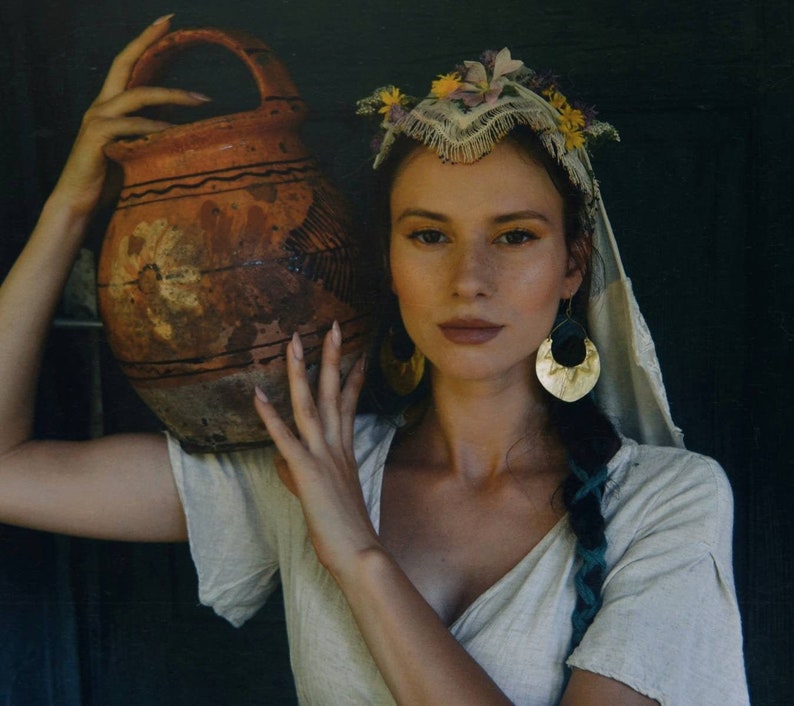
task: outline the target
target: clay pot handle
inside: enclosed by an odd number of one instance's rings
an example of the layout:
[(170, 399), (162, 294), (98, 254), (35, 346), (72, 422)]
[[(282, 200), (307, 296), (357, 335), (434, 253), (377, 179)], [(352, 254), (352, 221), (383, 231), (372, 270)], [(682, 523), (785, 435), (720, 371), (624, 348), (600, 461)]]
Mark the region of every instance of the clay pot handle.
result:
[(261, 107), (269, 100), (276, 98), (286, 98), (295, 99), (299, 96), (286, 68), (269, 47), (252, 35), (238, 30), (222, 30), (214, 28), (196, 28), (179, 30), (169, 33), (145, 51), (135, 64), (127, 87), (131, 88), (142, 85), (150, 85), (161, 67), (172, 57), (186, 48), (200, 44), (213, 44), (225, 47), (242, 60), (252, 73), (261, 97)]

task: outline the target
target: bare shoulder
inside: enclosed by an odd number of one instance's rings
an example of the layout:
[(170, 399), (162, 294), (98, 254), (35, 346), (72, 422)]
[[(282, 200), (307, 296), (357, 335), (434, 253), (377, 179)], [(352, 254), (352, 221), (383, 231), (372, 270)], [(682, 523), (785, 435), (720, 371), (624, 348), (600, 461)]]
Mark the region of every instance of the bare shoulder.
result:
[(27, 441), (0, 457), (0, 521), (48, 531), (99, 538), (141, 541), (178, 541), (186, 538), (184, 515), (171, 468), (165, 436), (156, 434), (130, 434), (112, 436), (85, 442), (43, 441)]

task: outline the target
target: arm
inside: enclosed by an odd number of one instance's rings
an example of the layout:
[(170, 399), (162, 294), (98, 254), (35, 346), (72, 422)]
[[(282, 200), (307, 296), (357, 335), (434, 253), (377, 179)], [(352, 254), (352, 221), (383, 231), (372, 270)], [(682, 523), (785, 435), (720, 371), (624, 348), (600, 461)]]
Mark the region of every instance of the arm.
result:
[[(358, 557), (354, 570), (341, 584), (363, 636), (391, 691), (399, 704), (505, 704), (510, 703), (481, 667), (466, 653), (392, 559), (382, 550), (368, 550)], [(588, 671), (574, 670), (559, 706), (658, 706), (657, 702), (638, 693), (621, 682)]]
[(147, 87), (125, 90), (132, 66), (145, 49), (169, 30), (168, 17), (148, 27), (116, 57), (100, 93), (86, 113), (72, 152), (27, 244), (0, 289), (0, 503), (0, 520), (49, 530), (104, 537), (144, 539), (176, 539), (185, 537), (184, 519), (169, 465), (165, 440), (158, 436), (129, 436), (95, 442), (72, 443), (36, 442), (31, 440), (36, 382), (45, 340), (57, 302), (81, 242), (86, 225), (100, 197), (106, 174), (105, 144), (121, 136), (143, 135), (164, 129), (169, 124), (127, 115), (145, 106), (168, 103), (196, 105), (206, 99), (184, 91)]
[[(362, 494), (353, 449), (353, 426), (356, 402), (364, 377), (363, 360), (353, 368), (341, 391), (339, 381), (340, 333), (336, 324), (325, 340), (316, 405), (306, 382), (299, 337), (294, 337), (287, 354), (292, 403), (300, 440), (284, 425), (262, 391), (257, 391), (256, 407), (287, 463), (278, 472), (302, 503), (308, 529), (320, 562), (328, 569), (344, 593), (363, 638), (396, 701), (402, 704), (507, 704), (511, 703), (484, 669), (464, 650), (378, 539), (368, 515)], [(565, 706), (605, 706), (618, 703), (634, 706), (655, 704), (621, 683), (587, 672), (574, 672), (561, 705)]]

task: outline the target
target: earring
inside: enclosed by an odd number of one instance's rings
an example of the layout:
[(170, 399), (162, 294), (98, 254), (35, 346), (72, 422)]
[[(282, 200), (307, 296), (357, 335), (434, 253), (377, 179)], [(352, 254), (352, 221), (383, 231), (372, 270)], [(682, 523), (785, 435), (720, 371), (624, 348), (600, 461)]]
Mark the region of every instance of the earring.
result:
[(414, 392), (421, 382), (425, 369), (425, 357), (411, 340), (403, 326), (391, 327), (384, 339), (379, 352), (379, 363), (385, 380), (395, 393), (404, 397)]
[[(541, 343), (536, 356), (536, 375), (542, 386), (555, 397), (567, 402), (573, 402), (583, 397), (593, 389), (600, 375), (600, 359), (594, 343), (589, 339), (583, 326), (572, 318), (571, 299), (568, 299), (565, 318), (554, 326), (546, 339)], [(579, 364), (569, 366), (562, 364), (555, 359), (552, 352), (552, 336), (563, 328), (575, 326), (577, 331), (564, 336), (565, 340), (573, 335), (583, 336), (584, 358)]]

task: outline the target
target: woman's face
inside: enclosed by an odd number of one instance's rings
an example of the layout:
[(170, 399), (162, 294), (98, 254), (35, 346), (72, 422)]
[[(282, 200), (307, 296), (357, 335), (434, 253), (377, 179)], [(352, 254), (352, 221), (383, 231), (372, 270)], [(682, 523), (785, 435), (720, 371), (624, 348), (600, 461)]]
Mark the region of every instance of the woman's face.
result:
[(543, 167), (530, 160), (517, 146), (505, 141), (475, 164), (448, 165), (426, 147), (410, 153), (397, 171), (390, 197), (391, 228), (390, 263), (393, 290), (398, 298), (401, 314), (410, 337), (441, 374), (467, 380), (526, 379), (526, 366), (553, 325), (560, 301), (573, 295), (583, 280), (567, 249), (564, 231), (563, 200)]

